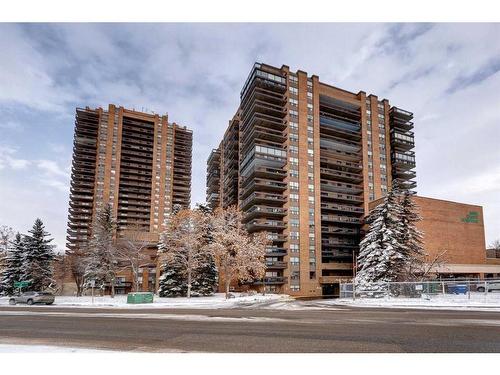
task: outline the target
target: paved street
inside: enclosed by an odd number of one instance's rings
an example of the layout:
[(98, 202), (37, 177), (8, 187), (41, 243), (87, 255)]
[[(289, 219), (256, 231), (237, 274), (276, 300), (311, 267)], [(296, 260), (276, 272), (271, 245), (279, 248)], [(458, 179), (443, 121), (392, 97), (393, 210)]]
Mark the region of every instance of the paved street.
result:
[(346, 307), (324, 310), (220, 309), (110, 309), (13, 306), (0, 306), (0, 344), (8, 343), (71, 346), (103, 349), (156, 352), (183, 351), (222, 352), (500, 352), (500, 313), (492, 312), (433, 311), (408, 309), (375, 309)]

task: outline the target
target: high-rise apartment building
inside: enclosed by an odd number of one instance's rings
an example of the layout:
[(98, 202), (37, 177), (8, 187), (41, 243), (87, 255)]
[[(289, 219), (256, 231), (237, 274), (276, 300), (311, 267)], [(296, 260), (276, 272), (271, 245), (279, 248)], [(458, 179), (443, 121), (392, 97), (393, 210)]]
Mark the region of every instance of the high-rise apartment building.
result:
[[(385, 195), (394, 177), (403, 180), (411, 190), (415, 188), (415, 164), (412, 113), (389, 105), (388, 100), (362, 92), (354, 93), (320, 82), (317, 75), (310, 76), (304, 71), (290, 72), (288, 65), (278, 68), (263, 64), (255, 63), (240, 93), (240, 105), (229, 125), (218, 148), (213, 151), (208, 161), (207, 201), (215, 206), (237, 205), (244, 213), (246, 226), (249, 232), (266, 231), (273, 244), (267, 249), (267, 270), (265, 279), (255, 283), (265, 285), (267, 290), (302, 296), (335, 295), (340, 281), (353, 277), (354, 260), (358, 252), (364, 215), (368, 213), (370, 202)], [(218, 173), (218, 180), (209, 178)], [(217, 200), (211, 194), (218, 192)]]
[(186, 207), (190, 206), (192, 143), (192, 131), (183, 126), (168, 122), (168, 116), (140, 112), (110, 105), (107, 109), (77, 108), (76, 113), (67, 238), (67, 249), (72, 250), (84, 247), (91, 235), (91, 226), (100, 207), (106, 204), (111, 204), (117, 223), (117, 237), (129, 230), (143, 232), (145, 237), (153, 243), (157, 243), (162, 224), (165, 218), (176, 204)]

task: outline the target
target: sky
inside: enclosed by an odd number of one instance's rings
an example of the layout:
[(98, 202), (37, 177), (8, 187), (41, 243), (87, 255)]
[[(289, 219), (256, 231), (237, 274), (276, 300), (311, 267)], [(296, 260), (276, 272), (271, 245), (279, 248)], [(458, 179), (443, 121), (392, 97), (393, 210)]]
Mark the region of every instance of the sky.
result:
[(110, 103), (140, 110), (168, 113), (170, 121), (185, 125), (194, 130), (193, 150), (192, 203), (205, 202), (206, 161), (211, 149), (217, 146), (239, 103), (239, 93), (255, 61), (277, 66), (288, 65), (293, 72), (299, 69), (319, 76), (321, 81), (354, 92), (362, 91), (389, 99), (390, 104), (414, 113), (418, 195), (483, 206), (487, 244), (500, 236), (500, 24), (398, 24), (394, 23), (278, 24), (181, 24), (21, 24), (0, 24), (0, 214), (0, 222), (26, 234), (37, 216), (43, 220), (59, 249), (64, 249), (67, 218), (75, 107), (106, 107)]

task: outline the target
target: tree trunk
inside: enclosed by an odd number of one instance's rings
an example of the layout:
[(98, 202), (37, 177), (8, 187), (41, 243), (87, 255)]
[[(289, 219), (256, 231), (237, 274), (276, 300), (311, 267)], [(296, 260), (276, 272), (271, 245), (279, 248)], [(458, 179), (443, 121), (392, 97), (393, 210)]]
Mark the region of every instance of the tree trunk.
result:
[(190, 298), (191, 298), (191, 271), (188, 267), (187, 274), (188, 278), (187, 283), (187, 297)]
[(226, 292), (225, 297), (227, 300), (229, 297), (230, 280), (226, 277), (225, 284), (225, 288)]
[(111, 282), (111, 298), (114, 298), (115, 294), (115, 279), (116, 278), (112, 277)]

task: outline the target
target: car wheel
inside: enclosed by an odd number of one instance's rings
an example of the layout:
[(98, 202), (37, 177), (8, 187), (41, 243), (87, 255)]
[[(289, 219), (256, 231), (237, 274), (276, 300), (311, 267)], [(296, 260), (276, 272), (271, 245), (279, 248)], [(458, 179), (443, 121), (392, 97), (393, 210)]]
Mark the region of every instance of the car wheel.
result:
[(9, 301), (9, 304), (12, 305), (16, 305), (16, 300), (13, 298), (12, 297)]
[(484, 292), (485, 290), (485, 288), (483, 287), (478, 287), (477, 290), (479, 292)]
[(46, 303), (46, 305), (52, 305), (53, 303), (54, 302), (50, 302)]
[(28, 299), (27, 302), (28, 305), (33, 305), (33, 303), (34, 303), (32, 299)]

